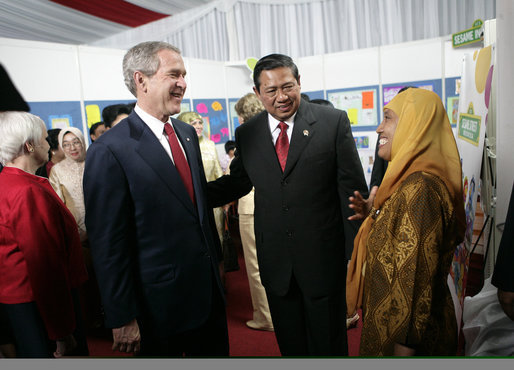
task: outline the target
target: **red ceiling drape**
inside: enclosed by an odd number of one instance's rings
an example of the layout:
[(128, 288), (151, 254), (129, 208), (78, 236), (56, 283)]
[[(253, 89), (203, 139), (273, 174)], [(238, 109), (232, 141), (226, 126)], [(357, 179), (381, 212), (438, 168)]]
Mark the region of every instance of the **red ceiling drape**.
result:
[(121, 0), (50, 0), (61, 5), (101, 18), (127, 26), (132, 27), (137, 27), (142, 25), (169, 16), (166, 14), (158, 13), (138, 6), (128, 2)]

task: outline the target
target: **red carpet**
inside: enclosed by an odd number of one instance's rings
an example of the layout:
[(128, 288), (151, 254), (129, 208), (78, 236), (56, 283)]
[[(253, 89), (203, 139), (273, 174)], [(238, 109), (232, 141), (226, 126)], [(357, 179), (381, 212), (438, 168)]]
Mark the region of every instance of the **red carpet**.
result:
[[(234, 235), (234, 240), (238, 249), (240, 270), (226, 273), (227, 316), (229, 336), (230, 352), (230, 357), (275, 357), (280, 356), (274, 333), (272, 332), (254, 330), (247, 327), (245, 323), (252, 318), (252, 307), (246, 271), (238, 236)], [(88, 344), (91, 357), (113, 357), (130, 356), (111, 351), (112, 340), (108, 331), (94, 335), (88, 336)], [(362, 323), (360, 319), (356, 328), (348, 330), (349, 352), (350, 356), (357, 356), (358, 352)]]

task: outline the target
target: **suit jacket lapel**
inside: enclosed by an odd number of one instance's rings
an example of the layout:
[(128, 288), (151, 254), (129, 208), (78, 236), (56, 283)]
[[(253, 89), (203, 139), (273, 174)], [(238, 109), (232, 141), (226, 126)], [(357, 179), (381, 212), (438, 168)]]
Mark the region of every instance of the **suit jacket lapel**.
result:
[(187, 209), (196, 214), (192, 203), (178, 172), (160, 143), (153, 133), (143, 121), (134, 113), (134, 119), (128, 121), (140, 134), (139, 140), (136, 150), (142, 158), (155, 172), (160, 179), (161, 179), (183, 204)]
[(288, 153), (286, 165), (283, 176), (288, 176), (298, 161), (302, 152), (315, 133), (312, 126), (316, 120), (308, 106), (309, 105), (302, 101), (295, 117), (294, 126)]
[(264, 111), (261, 116), (255, 124), (255, 132), (253, 136), (252, 134), (251, 142), (257, 144), (257, 153), (261, 154), (263, 162), (267, 162), (268, 164), (263, 163), (266, 168), (271, 168), (278, 173), (282, 173), (278, 159), (269, 127), (268, 113)]

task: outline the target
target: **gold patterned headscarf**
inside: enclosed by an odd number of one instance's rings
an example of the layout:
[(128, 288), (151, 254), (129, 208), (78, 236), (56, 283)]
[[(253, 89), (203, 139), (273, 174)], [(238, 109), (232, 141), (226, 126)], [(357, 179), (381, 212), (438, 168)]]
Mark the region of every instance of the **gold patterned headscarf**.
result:
[[(445, 110), (439, 97), (433, 92), (418, 88), (411, 88), (397, 95), (384, 107), (392, 110), (400, 117), (393, 138), (391, 153), (391, 160), (373, 203), (373, 211), (379, 210), (408, 176), (416, 172), (423, 171), (437, 176), (444, 182), (450, 193), (456, 210), (459, 234), (459, 240), (463, 239), (465, 228), (465, 218), (462, 191), (462, 176), (460, 158), (452, 129)], [(348, 315), (353, 313), (362, 305), (363, 273), (366, 256), (366, 247), (368, 236), (374, 222), (372, 217), (368, 216), (361, 226), (354, 242), (354, 248), (347, 276), (347, 303)]]

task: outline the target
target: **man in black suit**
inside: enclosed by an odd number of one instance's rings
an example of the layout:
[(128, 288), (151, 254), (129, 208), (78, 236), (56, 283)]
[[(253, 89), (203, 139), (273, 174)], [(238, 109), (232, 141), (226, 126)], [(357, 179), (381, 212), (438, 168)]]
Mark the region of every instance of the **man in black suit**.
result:
[[(347, 220), (352, 213), (348, 206), (348, 199), (355, 189), (367, 195), (367, 187), (347, 116), (344, 111), (310, 103), (301, 99), (298, 69), (289, 56), (273, 54), (260, 59), (254, 69), (254, 90), (266, 109), (237, 129), (235, 134), (237, 146), (236, 155), (231, 165), (231, 174), (209, 184), (212, 206), (230, 202), (230, 193), (246, 185), (244, 180), (249, 178), (255, 188), (255, 235), (261, 279), (266, 291), (276, 335), (281, 353), (286, 356), (321, 355), (347, 355), (345, 287), (346, 271), (345, 243), (351, 248), (358, 225)], [(226, 197), (219, 197), (224, 190)]]
[(228, 339), (223, 290), (219, 274), (220, 248), (212, 212), (206, 201), (206, 183), (197, 136), (193, 127), (170, 117), (180, 111), (180, 105), (186, 88), (184, 63), (178, 49), (164, 42), (145, 42), (132, 47), (123, 58), (124, 82), (137, 99), (137, 105), (131, 114), (93, 143), (87, 153), (84, 177), (84, 192), (86, 211), (86, 222), (93, 260), (105, 313), (105, 326), (113, 328), (113, 348), (125, 352), (138, 352), (141, 345), (141, 355), (152, 356), (228, 356)]

